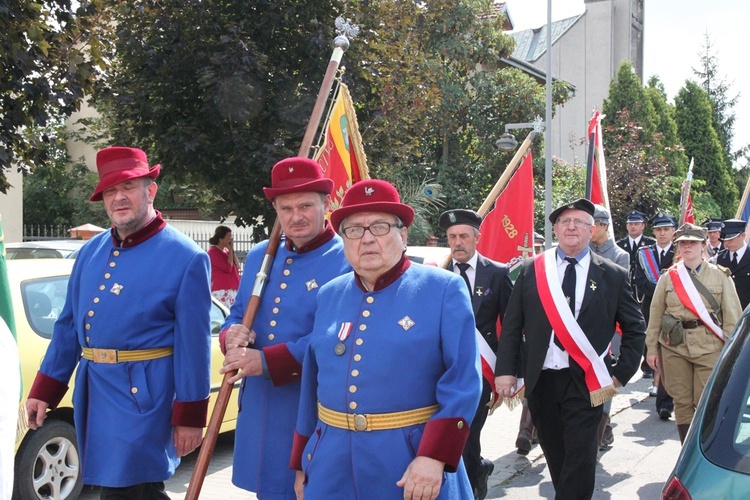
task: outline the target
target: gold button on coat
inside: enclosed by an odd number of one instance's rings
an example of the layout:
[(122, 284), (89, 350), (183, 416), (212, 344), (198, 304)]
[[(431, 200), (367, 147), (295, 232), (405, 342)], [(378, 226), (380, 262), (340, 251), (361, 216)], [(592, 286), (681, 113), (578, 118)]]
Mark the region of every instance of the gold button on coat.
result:
[(138, 388), (136, 387), (132, 387), (131, 389), (131, 393), (134, 394), (136, 394), (138, 392)]
[(357, 403), (355, 402), (350, 402), (349, 404), (349, 408), (353, 410), (357, 408)]
[(358, 338), (356, 341), (356, 345), (362, 345), (364, 342), (365, 341), (361, 338)]
[(281, 289), (285, 289), (287, 288), (287, 284), (285, 283), (281, 283), (280, 286)]
[(274, 340), (275, 336), (274, 334), (269, 334), (268, 337), (269, 340)]
[(368, 310), (364, 310), (362, 314), (364, 318), (365, 316), (366, 318), (370, 316), (370, 311)]
[(373, 297), (369, 296), (370, 297), (367, 297), (366, 301), (369, 303), (373, 303), (375, 299)]
[(351, 385), (350, 387), (349, 385), (349, 392), (352, 393), (356, 393), (357, 391), (357, 387), (355, 385)]
[(283, 271), (283, 273), (285, 276), (289, 276), (291, 274), (290, 270), (287, 269)]

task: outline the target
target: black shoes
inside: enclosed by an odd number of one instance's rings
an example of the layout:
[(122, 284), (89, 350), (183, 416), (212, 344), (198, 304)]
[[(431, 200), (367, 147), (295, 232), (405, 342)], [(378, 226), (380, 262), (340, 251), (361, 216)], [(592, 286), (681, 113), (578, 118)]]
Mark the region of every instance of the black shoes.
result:
[(532, 441), (531, 436), (529, 436), (527, 432), (520, 431), (518, 435), (515, 445), (517, 449), (517, 454), (524, 456), (528, 455), (532, 447)]
[(654, 375), (654, 371), (649, 369), (650, 370), (643, 370), (642, 373), (642, 378), (647, 379), (653, 379)]
[(483, 500), (486, 498), (488, 491), (488, 479), (494, 469), (494, 463), (488, 459), (482, 458), (478, 474), (476, 490), (474, 491), (475, 500)]
[(672, 417), (672, 413), (669, 409), (665, 408), (659, 408), (657, 411), (660, 418), (660, 419), (664, 420), (668, 420)]

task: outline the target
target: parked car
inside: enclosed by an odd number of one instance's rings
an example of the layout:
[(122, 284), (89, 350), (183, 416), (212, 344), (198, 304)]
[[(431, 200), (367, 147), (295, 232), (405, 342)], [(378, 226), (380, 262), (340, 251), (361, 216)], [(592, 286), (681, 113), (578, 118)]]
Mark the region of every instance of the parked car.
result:
[[(73, 417), (72, 397), (74, 374), (67, 395), (56, 410), (49, 412), (44, 425), (38, 430), (29, 430), (16, 445), (14, 493), (13, 500), (51, 499), (74, 500), (78, 497), (83, 487)], [(54, 323), (61, 311), (66, 298), (68, 280), (75, 261), (68, 259), (8, 260), (7, 265), (15, 318), (25, 400), (44, 356), (53, 332)], [(218, 372), (223, 360), (218, 341), (218, 334), (228, 312), (219, 302), (214, 301), (211, 310), (212, 355), (210, 412), (213, 408), (223, 377)], [(231, 398), (220, 431), (224, 432), (235, 429), (238, 408), (236, 398)]]
[(6, 251), (6, 260), (27, 259), (62, 258), (73, 258), (77, 255), (78, 251), (85, 242), (84, 240), (70, 239), (65, 240), (54, 240), (32, 241), (17, 243), (9, 243), (5, 245)]
[(418, 246), (408, 246), (406, 252), (407, 257), (414, 262), (422, 264), (441, 267), (443, 265), (450, 254), (450, 248), (446, 247)]
[(705, 388), (675, 467), (662, 492), (662, 498), (666, 500), (712, 499), (745, 499), (750, 491), (750, 376), (750, 307), (743, 314), (719, 358)]

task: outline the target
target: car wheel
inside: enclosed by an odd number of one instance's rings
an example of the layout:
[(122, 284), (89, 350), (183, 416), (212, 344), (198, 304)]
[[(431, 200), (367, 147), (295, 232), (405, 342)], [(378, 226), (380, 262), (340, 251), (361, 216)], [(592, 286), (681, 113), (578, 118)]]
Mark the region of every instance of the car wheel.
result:
[(65, 421), (49, 419), (38, 430), (30, 430), (16, 453), (13, 500), (21, 500), (54, 499), (61, 500), (78, 498), (83, 487), (76, 435), (74, 427)]

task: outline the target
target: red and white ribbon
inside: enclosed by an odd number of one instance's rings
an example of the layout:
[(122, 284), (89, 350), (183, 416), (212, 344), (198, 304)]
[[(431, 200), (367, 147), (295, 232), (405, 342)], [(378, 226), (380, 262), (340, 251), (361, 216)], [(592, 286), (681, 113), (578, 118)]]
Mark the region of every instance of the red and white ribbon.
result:
[(716, 324), (707, 309), (699, 292), (695, 286), (683, 261), (669, 268), (669, 274), (680, 302), (702, 321), (706, 327), (723, 342), (725, 342), (722, 328)]

